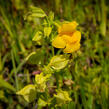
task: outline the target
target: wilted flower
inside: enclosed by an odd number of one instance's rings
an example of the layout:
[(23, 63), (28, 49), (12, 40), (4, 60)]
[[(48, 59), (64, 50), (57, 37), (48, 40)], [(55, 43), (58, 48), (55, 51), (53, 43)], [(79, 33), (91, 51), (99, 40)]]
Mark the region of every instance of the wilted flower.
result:
[(81, 32), (76, 30), (76, 28), (78, 24), (74, 21), (70, 23), (66, 23), (59, 27), (58, 29), (58, 33), (59, 33), (55, 39), (53, 40), (52, 45), (57, 48), (64, 48), (64, 52), (67, 53), (71, 53), (78, 50), (80, 47), (81, 33)]
[(57, 94), (54, 94), (55, 99), (56, 98), (58, 106), (59, 105), (61, 105), (71, 101), (72, 100), (69, 96), (68, 92), (67, 91), (59, 90), (58, 89)]
[(50, 77), (51, 75), (52, 74), (47, 74), (46, 77), (43, 73), (43, 72), (39, 74), (36, 74), (35, 79), (37, 91), (42, 92), (44, 92), (46, 87), (46, 83)]
[(36, 93), (36, 89), (34, 85), (30, 84), (26, 86), (15, 94), (22, 95), (27, 102), (31, 102), (35, 100), (37, 92)]

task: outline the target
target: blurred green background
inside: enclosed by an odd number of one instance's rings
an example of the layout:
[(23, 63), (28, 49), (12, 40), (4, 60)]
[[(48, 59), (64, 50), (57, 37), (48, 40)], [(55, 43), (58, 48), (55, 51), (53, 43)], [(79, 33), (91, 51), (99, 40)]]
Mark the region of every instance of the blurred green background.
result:
[[(59, 21), (63, 21), (65, 20), (70, 21), (75, 20), (79, 23), (79, 27), (82, 33), (81, 48), (81, 55), (74, 60), (73, 67), (74, 80), (76, 81), (76, 86), (80, 85), (81, 90), (77, 92), (75, 90), (75, 94), (74, 105), (75, 105), (74, 109), (87, 109), (85, 107), (86, 103), (89, 107), (88, 109), (109, 109), (109, 0), (0, 0), (0, 109), (31, 109), (32, 104), (23, 103), (21, 99), (14, 94), (13, 95), (13, 91), (17, 90), (22, 87), (29, 83), (31, 83), (32, 73), (34, 70), (38, 70), (38, 66), (29, 64), (25, 61), (25, 57), (30, 53), (40, 47), (34, 46), (32, 40), (34, 32), (37, 31), (39, 25), (41, 24), (41, 20), (37, 19), (33, 22), (28, 21), (24, 19), (25, 14), (29, 11), (30, 4), (35, 6), (43, 9), (48, 16), (49, 11), (54, 11), (55, 20)], [(83, 105), (83, 108), (80, 106)], [(82, 96), (82, 100), (80, 96)]]

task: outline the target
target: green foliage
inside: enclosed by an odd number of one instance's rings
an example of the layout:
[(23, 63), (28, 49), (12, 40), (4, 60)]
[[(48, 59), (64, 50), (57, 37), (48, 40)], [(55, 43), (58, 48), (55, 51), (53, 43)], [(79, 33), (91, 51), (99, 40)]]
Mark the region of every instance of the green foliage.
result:
[[(7, 2), (0, 0), (0, 108), (13, 109), (26, 109), (24, 108), (32, 109), (36, 108), (40, 109), (44, 108), (49, 109), (109, 109), (109, 72), (108, 74), (109, 66), (109, 22), (109, 9), (107, 8), (109, 4), (108, 0), (86, 0), (82, 1), (82, 0), (77, 1), (73, 0), (45, 0), (47, 1), (39, 0), (12, 0)], [(81, 42), (81, 46), (80, 50), (74, 53), (70, 54), (64, 54), (62, 49), (54, 49), (51, 43), (53, 39), (57, 36), (58, 31), (57, 30), (62, 23), (69, 22), (74, 20), (78, 22), (78, 29), (82, 34)]]
[(53, 21), (54, 19), (54, 14), (51, 10), (48, 17), (50, 21)]
[(45, 27), (44, 30), (44, 36), (45, 36), (49, 37), (50, 33), (51, 33), (52, 29), (51, 27)]
[(15, 92), (16, 89), (10, 84), (1, 78), (0, 79), (0, 87), (2, 87), (10, 90), (14, 92)]
[(32, 6), (30, 6), (29, 11), (25, 17), (25, 19), (32, 20), (34, 18), (39, 17), (37, 18), (42, 18), (46, 16), (45, 12), (40, 8)]
[(49, 73), (51, 74), (54, 73), (54, 70), (48, 65), (49, 66), (43, 66), (45, 67), (41, 70), (46, 74), (50, 74)]
[[(38, 50), (36, 51), (38, 52), (33, 52), (29, 54), (26, 58), (27, 61), (31, 64), (41, 64), (43, 60), (43, 53)], [(40, 53), (39, 54), (39, 52), (40, 52)]]
[(38, 31), (35, 35), (32, 40), (36, 42), (40, 45), (41, 45), (42, 33), (43, 32)]

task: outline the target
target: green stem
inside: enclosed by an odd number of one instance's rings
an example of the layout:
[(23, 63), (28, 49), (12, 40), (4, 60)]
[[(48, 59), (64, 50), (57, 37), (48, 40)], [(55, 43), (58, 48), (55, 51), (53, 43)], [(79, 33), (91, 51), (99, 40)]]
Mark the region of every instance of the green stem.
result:
[(19, 88), (18, 85), (18, 81), (17, 74), (15, 61), (13, 53), (13, 51), (11, 51), (12, 61), (14, 71), (15, 81), (16, 88), (17, 92)]
[(2, 64), (1, 53), (0, 54), (0, 73), (2, 70)]
[(100, 24), (101, 33), (104, 37), (106, 33), (106, 9), (105, 0), (101, 0), (101, 26)]
[(58, 72), (55, 72), (56, 76), (56, 83), (58, 90), (59, 88), (59, 82), (58, 79), (59, 81), (59, 76)]
[(54, 56), (54, 47), (52, 45), (52, 56)]

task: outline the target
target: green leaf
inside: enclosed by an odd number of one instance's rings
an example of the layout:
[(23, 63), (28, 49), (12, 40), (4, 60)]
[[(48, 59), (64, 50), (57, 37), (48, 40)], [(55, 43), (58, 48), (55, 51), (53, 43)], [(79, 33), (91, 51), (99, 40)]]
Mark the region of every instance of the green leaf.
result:
[(27, 102), (31, 102), (35, 100), (36, 98), (36, 94), (37, 94), (35, 86), (30, 84), (30, 85), (25, 86), (25, 87), (16, 93), (16, 94), (21, 95), (22, 95)]
[(45, 36), (49, 37), (50, 33), (51, 33), (52, 29), (51, 27), (45, 27), (44, 30), (44, 36)]
[(31, 6), (30, 9), (33, 14), (32, 16), (39, 17), (45, 17), (46, 15), (44, 11), (40, 8), (33, 6)]
[(51, 11), (50, 10), (49, 16), (48, 16), (51, 21), (55, 20), (54, 19), (54, 13)]
[(0, 90), (0, 99), (1, 99), (5, 98), (4, 93), (4, 91), (2, 90)]
[(6, 88), (10, 90), (15, 92), (16, 89), (10, 84), (1, 78), (0, 79), (0, 87)]
[(1, 52), (0, 54), (0, 70), (1, 72), (3, 68), (2, 61)]
[(37, 32), (36, 33), (32, 40), (33, 41), (37, 42), (40, 46), (41, 44), (42, 34), (43, 33), (39, 31)]
[(44, 74), (50, 74), (54, 73), (53, 69), (49, 66), (44, 66), (44, 68), (42, 70)]
[(45, 12), (40, 8), (34, 6), (30, 6), (29, 11), (25, 17), (25, 19), (29, 19), (38, 18), (42, 18), (46, 16)]
[(89, 94), (87, 102), (88, 109), (92, 109), (93, 107), (93, 96), (90, 94)]
[(5, 96), (5, 92), (2, 90), (0, 90), (0, 100), (4, 102), (8, 102), (8, 100)]
[(76, 109), (76, 103), (72, 101), (68, 104), (68, 109)]
[(62, 55), (58, 55), (60, 56), (56, 56), (52, 57), (51, 62), (50, 60), (49, 66), (53, 67), (52, 68), (57, 70), (62, 69), (68, 64), (68, 60)]
[(37, 50), (37, 52), (33, 52), (27, 56), (26, 60), (31, 64), (41, 64), (43, 61), (43, 53), (41, 51)]

